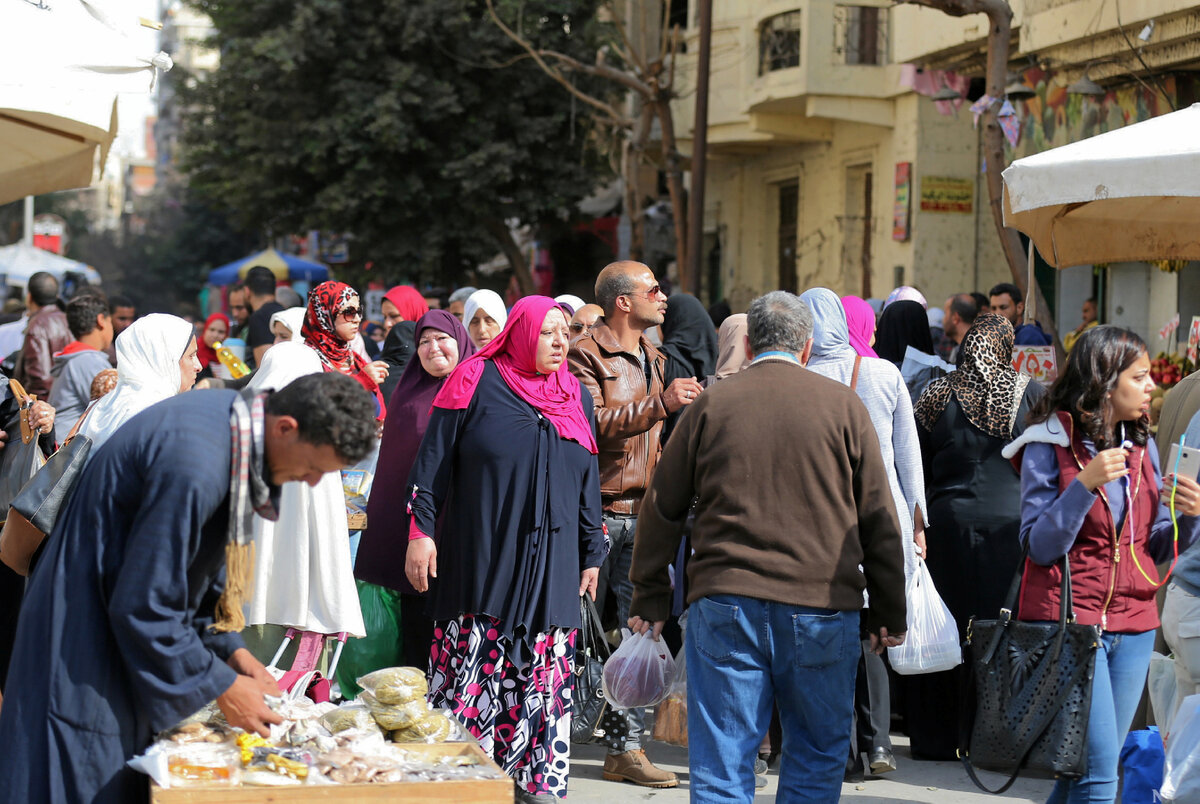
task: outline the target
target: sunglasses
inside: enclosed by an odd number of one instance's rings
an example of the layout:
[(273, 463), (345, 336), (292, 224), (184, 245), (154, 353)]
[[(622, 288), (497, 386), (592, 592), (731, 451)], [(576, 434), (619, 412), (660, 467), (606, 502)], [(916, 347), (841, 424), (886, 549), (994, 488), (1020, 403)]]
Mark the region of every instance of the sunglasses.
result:
[(639, 292), (633, 292), (623, 295), (638, 296), (643, 296), (648, 299), (651, 299), (658, 295), (662, 294), (662, 290), (660, 285), (656, 284), (645, 291)]
[(581, 333), (585, 331), (590, 331), (590, 326), (579, 323), (573, 323), (569, 325), (571, 331), (577, 334)]
[(359, 307), (346, 307), (339, 311), (338, 315), (343, 317), (348, 320), (362, 317), (364, 311)]

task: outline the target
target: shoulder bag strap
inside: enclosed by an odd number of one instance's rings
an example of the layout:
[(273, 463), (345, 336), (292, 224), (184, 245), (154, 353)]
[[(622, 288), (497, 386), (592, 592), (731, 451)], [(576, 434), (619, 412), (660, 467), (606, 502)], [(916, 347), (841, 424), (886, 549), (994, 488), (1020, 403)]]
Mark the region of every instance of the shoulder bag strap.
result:
[(97, 402), (92, 402), (85, 410), (83, 414), (79, 418), (72, 427), (60, 448), (70, 442), (78, 433), (87, 416), (95, 406)]
[(860, 367), (861, 366), (862, 356), (856, 354), (850, 386), (851, 390), (855, 390), (857, 385)]

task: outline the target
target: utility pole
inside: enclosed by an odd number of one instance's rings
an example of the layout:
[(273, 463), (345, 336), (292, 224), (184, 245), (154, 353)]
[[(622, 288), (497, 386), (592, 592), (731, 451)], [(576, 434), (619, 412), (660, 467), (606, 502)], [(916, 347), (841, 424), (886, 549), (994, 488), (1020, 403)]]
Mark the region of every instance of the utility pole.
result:
[(691, 166), (691, 185), (688, 200), (688, 242), (685, 255), (687, 264), (685, 288), (695, 296), (699, 297), (703, 262), (702, 245), (703, 241), (707, 145), (707, 132), (712, 16), (712, 0), (699, 0), (698, 21), (700, 32), (697, 66), (697, 78)]

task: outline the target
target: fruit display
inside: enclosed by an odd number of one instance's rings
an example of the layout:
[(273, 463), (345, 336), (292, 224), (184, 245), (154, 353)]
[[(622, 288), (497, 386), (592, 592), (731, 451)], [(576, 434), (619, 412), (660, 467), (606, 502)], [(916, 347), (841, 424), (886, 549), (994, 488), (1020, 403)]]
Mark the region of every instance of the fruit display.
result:
[(1170, 355), (1161, 351), (1151, 362), (1151, 377), (1156, 384), (1164, 388), (1171, 388), (1196, 368), (1184, 357), (1177, 355)]

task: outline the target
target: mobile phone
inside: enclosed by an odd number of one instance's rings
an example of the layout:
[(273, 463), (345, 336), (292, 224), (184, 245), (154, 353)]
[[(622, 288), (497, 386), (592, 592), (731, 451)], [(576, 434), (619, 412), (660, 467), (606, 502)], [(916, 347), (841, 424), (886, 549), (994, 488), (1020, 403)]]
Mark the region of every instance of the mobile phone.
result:
[[(1176, 473), (1180, 476), (1188, 476), (1194, 479), (1200, 479), (1200, 448), (1182, 446), (1177, 443), (1172, 443), (1167, 462), (1162, 468), (1164, 474)], [(1175, 464), (1178, 458), (1178, 466)]]

